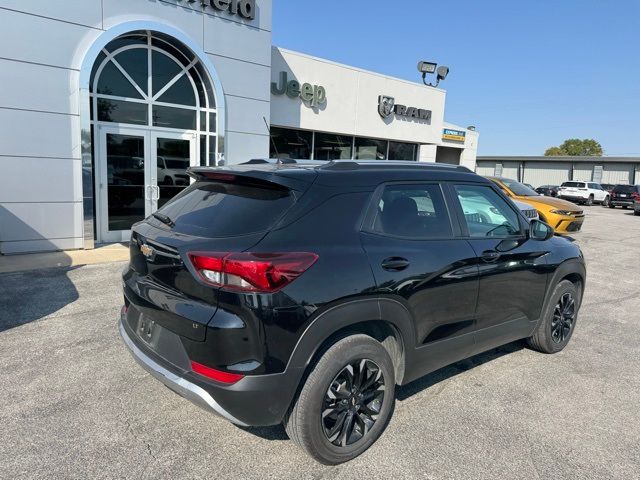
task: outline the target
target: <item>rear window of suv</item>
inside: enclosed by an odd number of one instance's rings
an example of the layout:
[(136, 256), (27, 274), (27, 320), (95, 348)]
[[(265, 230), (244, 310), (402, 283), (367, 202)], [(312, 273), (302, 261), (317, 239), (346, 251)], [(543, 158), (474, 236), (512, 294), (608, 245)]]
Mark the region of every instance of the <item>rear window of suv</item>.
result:
[(637, 187), (633, 185), (618, 185), (614, 187), (613, 192), (616, 193), (624, 193), (629, 194), (637, 191)]
[[(182, 192), (158, 211), (173, 222), (172, 231), (184, 234), (210, 238), (229, 237), (264, 232), (270, 229), (295, 202), (294, 196), (289, 189), (272, 184), (258, 185), (246, 185), (218, 182), (197, 182)], [(152, 216), (149, 221), (162, 228), (170, 228)]]
[(564, 187), (575, 188), (585, 188), (585, 183), (581, 182), (565, 182), (560, 186)]

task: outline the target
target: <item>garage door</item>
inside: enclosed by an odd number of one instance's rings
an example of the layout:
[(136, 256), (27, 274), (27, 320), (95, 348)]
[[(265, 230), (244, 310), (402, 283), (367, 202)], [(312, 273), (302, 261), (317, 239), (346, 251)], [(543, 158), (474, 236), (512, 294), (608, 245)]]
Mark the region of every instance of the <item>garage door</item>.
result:
[(604, 164), (603, 175), (601, 183), (616, 184), (630, 184), (633, 178), (633, 171), (634, 167), (633, 164), (617, 164), (613, 163), (611, 164)]
[(518, 169), (519, 171), (519, 162), (503, 162), (503, 166), (502, 177), (515, 180), (519, 180)]
[(558, 185), (570, 179), (571, 164), (567, 162), (526, 162), (524, 168), (524, 182), (532, 185), (537, 188), (542, 185)]
[(575, 163), (574, 168), (573, 181), (579, 181), (588, 182), (593, 181), (593, 169), (596, 164), (584, 163)]
[(496, 162), (488, 161), (478, 161), (476, 164), (476, 174), (483, 176), (491, 176), (495, 175), (495, 168)]

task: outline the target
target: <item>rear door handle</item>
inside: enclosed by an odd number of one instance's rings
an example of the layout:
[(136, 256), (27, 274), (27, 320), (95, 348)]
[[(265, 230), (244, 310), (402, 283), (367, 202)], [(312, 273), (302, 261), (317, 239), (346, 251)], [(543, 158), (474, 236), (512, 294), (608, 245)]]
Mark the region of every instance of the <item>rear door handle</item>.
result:
[(400, 257), (390, 257), (384, 260), (383, 260), (381, 265), (384, 270), (391, 271), (400, 271), (405, 269), (411, 264), (407, 259)]
[(499, 259), (501, 255), (499, 252), (495, 251), (487, 250), (489, 251), (484, 251), (481, 256), (481, 259), (486, 262), (494, 262), (498, 260)]

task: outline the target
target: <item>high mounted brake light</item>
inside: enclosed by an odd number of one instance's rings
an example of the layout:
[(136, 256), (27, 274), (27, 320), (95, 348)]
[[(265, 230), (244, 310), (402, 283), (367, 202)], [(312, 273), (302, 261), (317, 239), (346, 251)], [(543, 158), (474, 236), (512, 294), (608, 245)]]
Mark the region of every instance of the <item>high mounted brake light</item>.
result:
[(304, 252), (282, 253), (249, 253), (191, 252), (188, 256), (202, 280), (210, 285), (232, 290), (255, 292), (275, 292), (293, 281), (314, 264), (318, 258), (316, 254)]

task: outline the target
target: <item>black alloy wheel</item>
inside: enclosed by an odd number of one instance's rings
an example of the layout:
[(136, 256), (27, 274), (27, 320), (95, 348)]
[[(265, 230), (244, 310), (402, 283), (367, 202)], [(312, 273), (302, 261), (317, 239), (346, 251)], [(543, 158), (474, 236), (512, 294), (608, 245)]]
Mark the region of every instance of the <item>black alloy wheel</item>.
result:
[(368, 359), (360, 359), (350, 363), (342, 369), (334, 379), (326, 392), (321, 414), (323, 429), (328, 440), (334, 445), (344, 447), (356, 443), (368, 434), (378, 419), (384, 401), (385, 389), (385, 379), (382, 371), (376, 363)]
[(564, 342), (567, 339), (575, 321), (576, 312), (575, 301), (571, 293), (567, 292), (561, 296), (555, 308), (551, 325), (551, 337), (554, 342), (559, 344)]
[(386, 347), (379, 341), (365, 334), (355, 333), (337, 341), (325, 351), (312, 368), (284, 421), (287, 433), (294, 442), (319, 462), (328, 465), (335, 465), (349, 461), (366, 451), (383, 433), (394, 411), (396, 382), (394, 364)]

